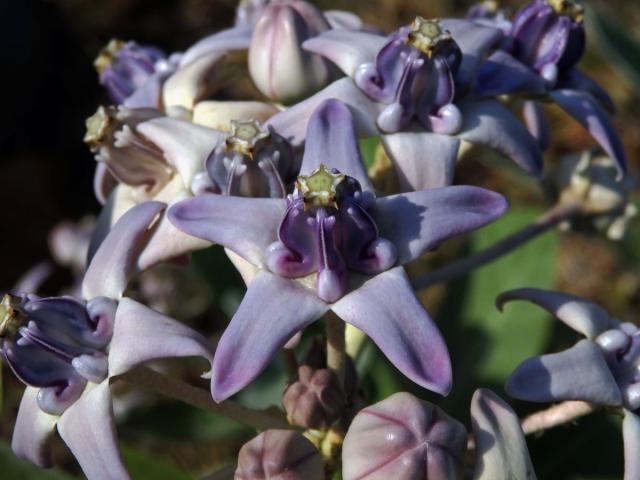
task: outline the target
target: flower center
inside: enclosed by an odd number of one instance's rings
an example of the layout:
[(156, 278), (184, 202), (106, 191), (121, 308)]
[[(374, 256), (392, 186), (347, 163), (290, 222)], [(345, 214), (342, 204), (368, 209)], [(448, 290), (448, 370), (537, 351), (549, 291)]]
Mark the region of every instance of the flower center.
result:
[(87, 118), (85, 122), (86, 127), (86, 131), (83, 141), (88, 144), (90, 148), (94, 149), (100, 146), (108, 136), (111, 131), (113, 124), (114, 108), (110, 107), (99, 106), (98, 110), (91, 116)]
[(14, 338), (18, 331), (19, 326), (24, 320), (24, 315), (20, 312), (19, 307), (21, 302), (21, 298), (5, 293), (0, 304), (0, 338)]
[(117, 56), (120, 51), (126, 46), (126, 42), (118, 39), (112, 39), (99, 53), (94, 62), (94, 66), (99, 74), (102, 74), (107, 67), (112, 63)]
[(296, 182), (296, 187), (302, 196), (305, 210), (311, 207), (331, 207), (338, 208), (337, 199), (337, 190), (340, 185), (345, 180), (346, 175), (339, 173), (333, 173), (325, 168), (326, 165), (322, 164), (308, 176), (300, 175)]
[(453, 40), (450, 32), (442, 28), (440, 24), (440, 19), (432, 19), (428, 20), (420, 16), (416, 17), (411, 26), (412, 30), (408, 35), (406, 42), (422, 52), (430, 58), (436, 53), (444, 47), (449, 46)]
[(270, 132), (264, 130), (259, 122), (255, 120), (243, 121), (231, 120), (231, 132), (227, 137), (225, 141), (225, 151), (234, 151), (252, 158), (257, 144), (270, 138)]
[(548, 4), (560, 15), (566, 16), (570, 18), (577, 23), (582, 23), (584, 16), (584, 7), (580, 3), (570, 0), (548, 0)]

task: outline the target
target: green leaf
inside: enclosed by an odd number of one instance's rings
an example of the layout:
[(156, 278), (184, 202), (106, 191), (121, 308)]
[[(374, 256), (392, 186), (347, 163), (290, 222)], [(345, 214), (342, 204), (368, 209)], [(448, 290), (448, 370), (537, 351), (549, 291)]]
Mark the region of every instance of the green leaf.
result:
[(143, 453), (126, 445), (121, 445), (122, 455), (131, 477), (137, 480), (195, 480), (196, 477), (186, 472), (174, 465), (167, 463), (162, 459), (147, 453)]
[(375, 155), (376, 149), (379, 143), (379, 137), (375, 136), (361, 139), (359, 142), (361, 153), (363, 160), (367, 169), (369, 169), (373, 163), (375, 159)]
[(587, 24), (594, 32), (598, 41), (594, 42), (595, 46), (600, 49), (602, 54), (612, 63), (615, 68), (619, 68), (628, 78), (633, 86), (640, 83), (640, 44), (628, 31), (626, 26), (621, 23), (613, 16), (608, 14), (602, 9), (588, 9)]
[(0, 444), (0, 460), (1, 472), (0, 477), (4, 479), (17, 480), (70, 480), (73, 478), (56, 468), (49, 470), (42, 469), (26, 461), (17, 458), (9, 446), (3, 440)]

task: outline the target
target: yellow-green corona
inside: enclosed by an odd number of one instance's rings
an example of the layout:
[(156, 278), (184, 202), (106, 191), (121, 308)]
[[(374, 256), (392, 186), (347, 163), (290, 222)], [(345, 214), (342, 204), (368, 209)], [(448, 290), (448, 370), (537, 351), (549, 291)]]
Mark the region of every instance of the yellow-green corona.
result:
[(567, 16), (574, 21), (579, 23), (583, 21), (584, 15), (584, 7), (580, 3), (570, 0), (548, 0), (549, 5), (555, 10), (558, 14)]
[(427, 20), (422, 17), (416, 17), (411, 26), (412, 30), (409, 34), (406, 42), (425, 54), (430, 58), (436, 53), (439, 48), (454, 41), (449, 31), (441, 27), (440, 23), (440, 19), (431, 19)]
[(94, 62), (94, 66), (99, 74), (103, 72), (106, 67), (113, 61), (113, 59), (121, 49), (125, 46), (125, 42), (121, 40), (117, 39), (112, 39), (100, 52), (96, 58)]
[(112, 107), (108, 107), (100, 106), (94, 114), (86, 119), (86, 132), (83, 140), (92, 148), (99, 146), (103, 142), (107, 135), (112, 122), (115, 109)]
[(262, 128), (261, 123), (254, 119), (246, 121), (241, 121), (231, 120), (231, 131), (225, 141), (225, 150), (230, 151), (232, 150), (252, 158), (256, 144), (261, 141), (268, 139), (270, 137), (270, 133)]
[(0, 338), (12, 338), (17, 333), (18, 327), (22, 319), (23, 315), (17, 308), (20, 303), (20, 298), (9, 294), (5, 294), (0, 305)]
[(346, 175), (339, 173), (333, 173), (326, 168), (323, 163), (309, 175), (300, 175), (296, 182), (296, 188), (303, 197), (305, 209), (316, 206), (323, 207), (331, 206), (337, 209), (337, 187), (345, 180)]

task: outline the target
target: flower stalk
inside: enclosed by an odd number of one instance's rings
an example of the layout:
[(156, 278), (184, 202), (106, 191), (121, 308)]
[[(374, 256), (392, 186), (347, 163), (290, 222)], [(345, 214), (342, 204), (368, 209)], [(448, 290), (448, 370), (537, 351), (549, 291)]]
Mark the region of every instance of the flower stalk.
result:
[(592, 403), (581, 401), (565, 401), (548, 408), (534, 413), (522, 419), (521, 423), (522, 429), (525, 435), (531, 435), (568, 423), (572, 422), (599, 409), (601, 407)]
[(334, 372), (339, 382), (340, 386), (344, 389), (345, 380), (346, 364), (345, 326), (345, 324), (334, 312), (330, 311), (326, 314), (327, 355), (327, 368)]

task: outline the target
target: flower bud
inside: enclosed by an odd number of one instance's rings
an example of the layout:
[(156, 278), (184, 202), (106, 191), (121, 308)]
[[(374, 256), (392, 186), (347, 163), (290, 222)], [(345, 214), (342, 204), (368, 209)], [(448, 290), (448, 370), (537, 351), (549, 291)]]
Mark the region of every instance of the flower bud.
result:
[(329, 23), (321, 12), (309, 3), (299, 0), (273, 2), (266, 6), (256, 25), (249, 50), (249, 71), (256, 87), (266, 96), (274, 101), (289, 104), (315, 93), (330, 82), (333, 70), (329, 62), (319, 56), (303, 50), (302, 42), (330, 28)]
[(339, 418), (345, 406), (345, 397), (334, 373), (327, 369), (315, 369), (307, 365), (301, 365), (298, 370), (298, 379), (286, 387), (283, 397), (283, 403), (290, 423), (313, 429), (325, 429)]
[(311, 442), (297, 432), (285, 430), (267, 430), (244, 445), (239, 452), (238, 463), (234, 478), (236, 480), (322, 480), (324, 476), (324, 469), (321, 457)]
[(635, 182), (630, 176), (626, 176), (620, 182), (616, 180), (618, 170), (612, 159), (605, 155), (596, 155), (591, 151), (586, 151), (580, 154), (568, 156), (563, 158), (554, 176), (555, 188), (561, 202), (568, 203), (579, 203), (584, 214), (595, 216), (590, 225), (597, 229), (604, 231), (610, 239), (619, 240), (624, 236), (627, 222), (637, 214), (637, 209), (629, 200)]
[(401, 392), (363, 410), (355, 417), (344, 440), (342, 456), (344, 480), (355, 480), (427, 478), (431, 480), (448, 480), (462, 478), (462, 462), (466, 446), (467, 434), (464, 426), (434, 405), (419, 399), (408, 393)]

